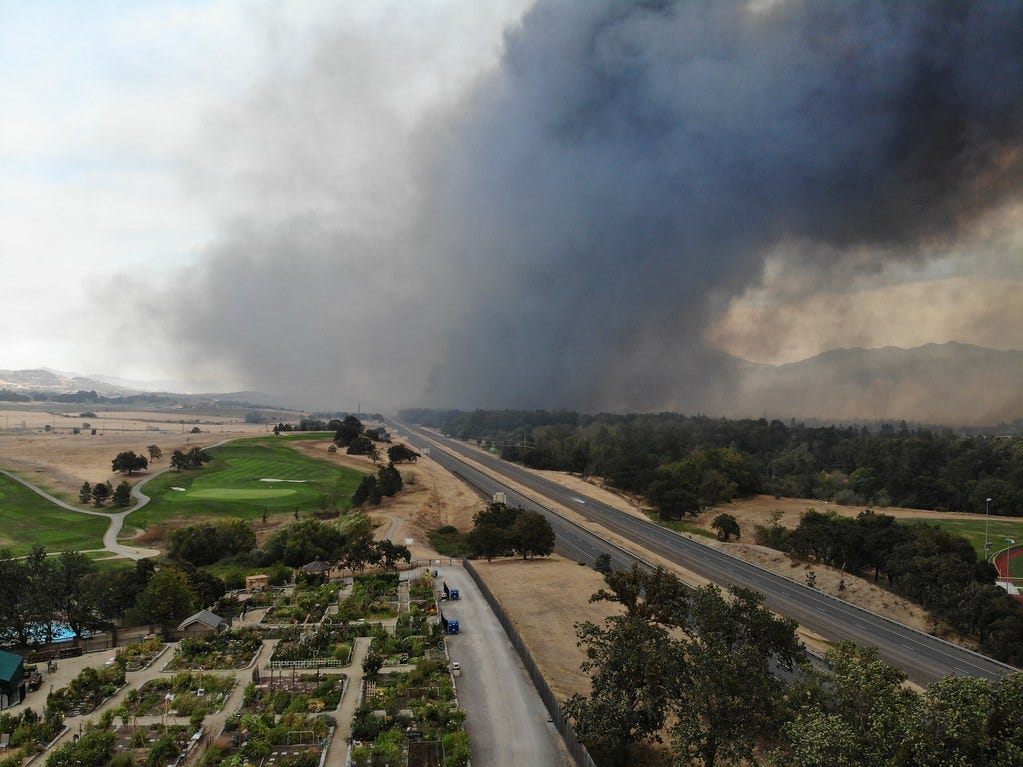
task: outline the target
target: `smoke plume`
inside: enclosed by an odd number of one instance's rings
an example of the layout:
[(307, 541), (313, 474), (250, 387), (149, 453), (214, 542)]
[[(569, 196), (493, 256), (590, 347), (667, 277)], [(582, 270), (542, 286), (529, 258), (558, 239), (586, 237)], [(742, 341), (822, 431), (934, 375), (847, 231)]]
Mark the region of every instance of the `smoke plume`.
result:
[[(703, 343), (708, 328), (733, 298), (761, 279), (767, 254), (785, 252), (800, 269), (820, 276), (878, 273), (894, 260), (911, 265), (954, 244), (977, 219), (1019, 199), (1023, 154), (1023, 5), (997, 2), (711, 2), (707, 0), (539, 0), (505, 32), (498, 62), (457, 88), (434, 87), (416, 110), (401, 97), (403, 79), (432, 66), (425, 44), (389, 50), (405, 62), (380, 62), (371, 37), (352, 42), (328, 35), (301, 69), (275, 74), (226, 132), (248, 155), (245, 206), (225, 205), (234, 221), (204, 253), (180, 295), (165, 296), (162, 314), (193, 355), (225, 359), (263, 387), (295, 391), (315, 402), (379, 399), (379, 405), (564, 406), (582, 409), (729, 409), (731, 361)], [(450, 35), (440, 46), (464, 42)]]

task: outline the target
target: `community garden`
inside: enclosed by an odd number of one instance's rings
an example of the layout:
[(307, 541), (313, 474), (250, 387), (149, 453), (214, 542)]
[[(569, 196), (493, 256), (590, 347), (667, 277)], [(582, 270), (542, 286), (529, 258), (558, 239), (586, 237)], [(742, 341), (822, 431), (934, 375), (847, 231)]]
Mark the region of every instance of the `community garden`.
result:
[(469, 757), (469, 740), (463, 728), (464, 713), (455, 706), (453, 685), (444, 660), (420, 659), (412, 671), (399, 674), (383, 674), (364, 680), (363, 703), (357, 710), (353, 724), (352, 765), (363, 767), (387, 763), (397, 764), (403, 753), (408, 753), (408, 764), (423, 767), (446, 765), (456, 767), (467, 764)]
[(198, 716), (200, 722), (203, 717), (222, 709), (236, 681), (232, 676), (187, 672), (168, 677), (161, 677), (147, 681), (141, 688), (130, 691), (125, 697), (121, 708), (124, 715), (134, 717), (165, 715), (188, 717)]

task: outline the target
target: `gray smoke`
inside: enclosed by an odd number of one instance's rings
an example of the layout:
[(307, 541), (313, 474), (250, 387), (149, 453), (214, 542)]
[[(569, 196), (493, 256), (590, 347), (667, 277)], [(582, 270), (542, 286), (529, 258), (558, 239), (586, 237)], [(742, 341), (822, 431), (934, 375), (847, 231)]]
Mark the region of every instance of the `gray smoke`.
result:
[[(306, 213), (256, 211), (254, 225), (226, 233), (207, 253), (175, 326), (201, 356), (221, 355), (265, 387), (298, 391), (317, 402), (378, 394), (385, 404), (727, 410), (732, 363), (702, 345), (704, 330), (728, 300), (760, 277), (765, 255), (791, 242), (808, 270), (858, 272), (880, 269), (889, 259), (919, 259), (924, 245), (954, 241), (977, 217), (1019, 197), (1023, 152), (1023, 4), (1001, 2), (779, 2), (539, 0), (505, 36), (500, 66), (394, 140), (414, 189), (374, 186), (358, 206), (395, 216), (351, 214), (360, 183), (396, 175), (388, 155), (355, 170), (366, 177), (337, 178), (331, 156), (355, 150), (331, 144), (331, 121), (345, 125), (353, 93), (332, 91), (333, 51), (328, 44), (296, 85), (318, 110), (288, 112), (294, 146), (315, 138), (326, 160), (304, 164), (299, 188), (323, 190)], [(309, 129), (302, 119), (326, 121)]]

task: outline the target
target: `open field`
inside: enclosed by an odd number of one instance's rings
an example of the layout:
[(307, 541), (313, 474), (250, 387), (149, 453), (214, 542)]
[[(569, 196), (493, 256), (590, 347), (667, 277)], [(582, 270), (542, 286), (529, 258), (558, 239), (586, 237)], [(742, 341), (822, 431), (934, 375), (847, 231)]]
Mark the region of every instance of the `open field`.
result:
[(102, 537), (108, 526), (108, 520), (103, 517), (76, 513), (59, 508), (34, 492), (4, 475), (0, 475), (0, 547), (9, 547), (14, 555), (26, 555), (34, 543), (43, 544), (47, 551), (60, 551), (64, 549), (88, 549), (103, 548)]
[[(924, 520), (942, 528), (961, 535), (969, 540), (979, 555), (983, 556), (985, 536), (985, 522), (983, 517), (967, 519), (939, 517)], [(1023, 542), (1023, 520), (992, 517), (989, 522), (988, 536), (991, 543), (991, 552), (993, 553), (1004, 548), (1009, 544), (1006, 538), (1018, 543)]]
[[(249, 436), (266, 435), (271, 426), (245, 423), (242, 415), (226, 416), (187, 411), (127, 411), (105, 410), (101, 406), (73, 405), (74, 411), (55, 415), (40, 407), (68, 407), (54, 403), (41, 403), (34, 407), (17, 408), (9, 406), (0, 409), (0, 467), (15, 472), (68, 503), (77, 503), (77, 492), (83, 482), (96, 483), (110, 480), (116, 485), (123, 478), (112, 472), (111, 461), (118, 453), (129, 450), (148, 456), (146, 445), (157, 444), (163, 452), (163, 460), (151, 464), (150, 471), (165, 467), (173, 451), (208, 445), (227, 439)], [(95, 413), (95, 417), (82, 417), (80, 413)], [(200, 433), (191, 433), (192, 428), (200, 428)]]
[[(191, 521), (196, 519), (228, 516), (254, 520), (266, 515), (313, 511), (319, 508), (321, 497), (329, 491), (337, 491), (340, 508), (346, 508), (348, 500), (361, 479), (361, 475), (352, 469), (308, 457), (284, 445), (276, 445), (271, 438), (265, 441), (225, 445), (212, 449), (213, 461), (201, 470), (189, 472), (170, 471), (146, 484), (146, 491), (153, 501), (127, 518), (128, 524), (139, 529), (177, 519)], [(264, 482), (265, 479), (282, 480), (277, 482)]]

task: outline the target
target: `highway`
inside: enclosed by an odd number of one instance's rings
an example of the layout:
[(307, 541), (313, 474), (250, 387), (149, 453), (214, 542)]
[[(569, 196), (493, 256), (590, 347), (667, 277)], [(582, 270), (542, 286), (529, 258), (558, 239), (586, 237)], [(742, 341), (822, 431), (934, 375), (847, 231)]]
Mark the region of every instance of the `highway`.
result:
[[(557, 532), (559, 553), (571, 558), (590, 563), (599, 552), (611, 553), (615, 566), (629, 565), (633, 558), (610, 542), (572, 522), (549, 506), (541, 505), (511, 489), (501, 481), (501, 476), (525, 487), (540, 496), (570, 508), (589, 521), (627, 539), (644, 549), (718, 584), (743, 586), (764, 593), (769, 609), (798, 621), (801, 626), (832, 641), (847, 640), (875, 647), (884, 659), (904, 670), (911, 680), (926, 685), (949, 674), (994, 679), (1018, 670), (803, 585), (633, 515), (621, 511), (494, 456), (477, 451), (457, 441), (398, 422), (392, 422), (407, 435), (414, 449), (428, 448), (430, 457), (488, 496), (497, 491), (506, 493), (509, 503), (544, 512)], [(463, 462), (463, 456), (486, 468), (486, 474)]]

